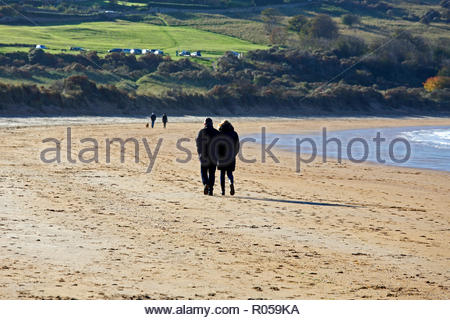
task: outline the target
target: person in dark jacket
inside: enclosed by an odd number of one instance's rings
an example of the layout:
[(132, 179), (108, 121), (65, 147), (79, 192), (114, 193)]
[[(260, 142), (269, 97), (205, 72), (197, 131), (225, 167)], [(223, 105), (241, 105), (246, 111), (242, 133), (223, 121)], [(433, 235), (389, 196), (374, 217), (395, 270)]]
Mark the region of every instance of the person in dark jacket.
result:
[(238, 134), (235, 131), (233, 126), (229, 121), (225, 120), (220, 124), (219, 129), (219, 135), (217, 139), (217, 158), (218, 168), (220, 171), (220, 181), (221, 185), (222, 195), (225, 195), (225, 173), (230, 181), (230, 195), (235, 195), (234, 180), (233, 171), (235, 171), (236, 163), (236, 155), (238, 154), (240, 146)]
[(196, 139), (197, 150), (201, 166), (201, 176), (204, 187), (204, 194), (212, 196), (215, 182), (215, 173), (217, 165), (217, 161), (215, 155), (214, 146), (214, 142), (215, 138), (219, 135), (219, 131), (213, 127), (213, 122), (211, 118), (206, 118), (204, 124), (204, 128), (200, 130)]
[(166, 114), (164, 113), (162, 117), (162, 120), (164, 128), (166, 128), (166, 125), (168, 121), (168, 118)]
[(157, 117), (156, 117), (155, 113), (152, 113), (150, 118), (151, 120), (151, 127), (154, 128), (154, 125)]

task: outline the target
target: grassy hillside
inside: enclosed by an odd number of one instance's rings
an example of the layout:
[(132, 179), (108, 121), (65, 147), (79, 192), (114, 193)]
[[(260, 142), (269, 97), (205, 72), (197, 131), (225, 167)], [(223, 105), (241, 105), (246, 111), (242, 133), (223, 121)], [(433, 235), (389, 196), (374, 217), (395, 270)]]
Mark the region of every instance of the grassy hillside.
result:
[[(17, 21), (8, 24), (32, 25), (32, 29), (0, 28), (0, 43), (22, 43), (33, 44), (42, 42), (56, 48), (66, 48), (71, 45), (76, 46), (85, 46), (89, 49), (104, 52), (110, 48), (109, 44), (120, 47), (146, 47), (147, 44), (174, 53), (176, 49), (198, 50), (206, 50), (209, 57), (216, 57), (226, 50), (247, 51), (256, 47), (244, 42), (236, 44), (232, 39), (220, 38), (210, 34), (198, 33), (194, 29), (206, 31), (235, 38), (262, 45), (269, 45), (270, 41), (261, 18), (262, 5), (274, 4), (279, 12), (278, 26), (284, 28), (293, 16), (300, 14), (310, 17), (320, 14), (328, 14), (338, 25), (342, 34), (360, 37), (369, 42), (388, 37), (399, 30), (407, 30), (428, 40), (450, 39), (450, 28), (445, 19), (424, 24), (419, 19), (432, 9), (444, 13), (445, 9), (440, 6), (438, 1), (407, 1), (397, 0), (388, 2), (382, 1), (329, 0), (325, 1), (291, 1), (283, 5), (278, 5), (284, 1), (193, 1), (187, 0), (155, 1), (139, 0), (127, 2), (119, 1), (110, 8), (110, 3), (102, 0), (90, 1), (64, 2), (50, 5), (51, 1), (37, 5), (39, 1), (32, 7), (18, 7), (21, 13), (39, 26), (51, 25), (54, 27), (35, 27), (20, 14), (16, 14)], [(362, 23), (349, 27), (342, 23), (342, 16), (351, 13), (360, 17)], [(297, 47), (302, 46), (296, 34), (289, 31), (285, 45)], [(206, 8), (193, 10), (172, 8), (181, 5), (200, 5)], [(14, 47), (2, 46), (0, 52), (14, 51)], [(108, 20), (100, 24), (91, 22), (85, 25), (88, 20)], [(113, 10), (114, 14), (101, 16), (106, 9)], [(223, 9), (210, 10), (210, 6), (218, 6)], [(67, 40), (67, 45), (56, 38), (61, 37)], [(178, 27), (173, 30), (167, 26)], [(38, 13), (43, 9), (46, 13)], [(0, 27), (2, 22), (0, 11)], [(164, 8), (167, 4), (171, 8)]]
[[(178, 12), (159, 14), (169, 25), (176, 26), (189, 26), (193, 28), (236, 37), (252, 42), (266, 45), (270, 44), (269, 38), (264, 30), (263, 23), (260, 18), (260, 12), (248, 12), (244, 14), (235, 12), (226, 14), (216, 13), (190, 12), (192, 13)], [(447, 23), (439, 22), (434, 22), (427, 25), (413, 21), (409, 21), (404, 19), (370, 15), (368, 13), (361, 15), (361, 24), (350, 27), (343, 24), (341, 20), (341, 16), (352, 12), (344, 9), (341, 15), (330, 15), (339, 27), (341, 33), (345, 35), (356, 36), (363, 38), (369, 42), (387, 37), (391, 37), (393, 33), (399, 30), (407, 30), (413, 34), (418, 35), (430, 40), (435, 40), (443, 38), (450, 39), (450, 28)], [(288, 9), (281, 10), (280, 27), (286, 27), (290, 18), (295, 15), (300, 14), (310, 17), (312, 17), (322, 12), (329, 12), (315, 8), (307, 7), (287, 10)], [(298, 36), (290, 31), (286, 45), (289, 46), (301, 46)]]
[[(13, 107), (19, 104), (42, 106), (55, 104), (71, 107), (74, 114), (86, 93), (91, 97), (85, 107), (95, 106), (97, 102), (116, 104), (105, 93), (122, 97), (122, 106), (145, 108), (152, 101), (182, 110), (200, 106), (222, 106), (231, 112), (237, 106), (282, 105), (300, 109), (305, 103), (318, 112), (370, 112), (385, 108), (400, 113), (410, 107), (422, 114), (427, 107), (438, 112), (449, 109), (450, 81), (450, 9), (447, 3), (426, 0), (410, 1), (355, 0), (293, 1), (280, 5), (283, 1), (190, 1), (113, 1), (41, 2), (35, 0), (32, 5), (17, 4), (14, 10), (0, 6), (0, 111), (3, 103)], [(162, 49), (172, 58), (150, 55), (106, 54), (110, 48)], [(177, 50), (202, 51), (203, 59), (174, 57)], [(68, 51), (71, 46), (83, 47), (90, 51), (80, 54)], [(431, 78), (436, 80), (432, 91), (423, 87)], [(50, 50), (29, 50), (36, 44), (46, 45)], [(229, 54), (223, 55), (227, 51), (245, 52), (244, 58)], [(354, 23), (346, 23), (345, 16), (357, 19)], [(275, 4), (275, 9), (267, 10), (267, 4)], [(193, 5), (193, 10), (179, 7)]]
[[(262, 48), (265, 46), (251, 43), (247, 41), (232, 37), (182, 26), (160, 26), (119, 20), (114, 22), (92, 22), (73, 25), (39, 26), (16, 26), (0, 25), (0, 43), (7, 44), (43, 44), (50, 48), (50, 52), (68, 48), (72, 46), (79, 46), (105, 54), (109, 48), (135, 48), (162, 49), (167, 53), (175, 57), (175, 50), (202, 50), (204, 57), (217, 57), (230, 50), (241, 52)], [(0, 52), (9, 52), (15, 47), (0, 47)], [(23, 46), (22, 50), (30, 50)]]

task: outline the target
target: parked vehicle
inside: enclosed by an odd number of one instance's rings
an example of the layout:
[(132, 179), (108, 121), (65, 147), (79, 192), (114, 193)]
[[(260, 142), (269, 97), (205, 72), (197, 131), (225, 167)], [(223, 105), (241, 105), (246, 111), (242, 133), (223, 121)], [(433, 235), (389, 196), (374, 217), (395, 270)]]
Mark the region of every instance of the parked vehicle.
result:
[(70, 50), (73, 51), (86, 51), (84, 48), (80, 47), (70, 47)]
[(191, 55), (190, 51), (186, 51), (184, 50), (178, 55), (183, 56), (190, 56)]
[(136, 54), (134, 55), (148, 54), (150, 53), (158, 55), (164, 55), (164, 53), (162, 50), (150, 49), (152, 50), (146, 49), (138, 49), (140, 48), (130, 49), (127, 48), (123, 49), (119, 48), (116, 48), (108, 50), (109, 53), (117, 52), (120, 53), (122, 52), (126, 54)]
[(195, 51), (197, 52), (192, 52), (190, 55), (190, 56), (195, 57), (201, 57), (201, 52), (199, 51)]
[(243, 58), (243, 54), (241, 53), (240, 53), (233, 51), (229, 51), (238, 58), (241, 59)]
[(49, 48), (44, 45), (37, 44), (36, 47), (36, 49), (47, 49)]

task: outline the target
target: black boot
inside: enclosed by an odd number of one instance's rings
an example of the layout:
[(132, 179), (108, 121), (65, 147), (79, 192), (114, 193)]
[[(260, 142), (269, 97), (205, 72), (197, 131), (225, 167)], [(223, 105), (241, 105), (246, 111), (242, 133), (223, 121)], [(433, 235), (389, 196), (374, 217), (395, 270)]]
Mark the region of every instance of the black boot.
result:
[(208, 191), (208, 195), (211, 196), (213, 196), (213, 187), (209, 187)]
[(224, 195), (225, 195), (225, 183), (221, 183), (221, 194)]
[(230, 184), (230, 195), (234, 195), (235, 193), (234, 184)]
[(207, 195), (208, 193), (208, 185), (205, 185), (204, 188), (204, 195)]

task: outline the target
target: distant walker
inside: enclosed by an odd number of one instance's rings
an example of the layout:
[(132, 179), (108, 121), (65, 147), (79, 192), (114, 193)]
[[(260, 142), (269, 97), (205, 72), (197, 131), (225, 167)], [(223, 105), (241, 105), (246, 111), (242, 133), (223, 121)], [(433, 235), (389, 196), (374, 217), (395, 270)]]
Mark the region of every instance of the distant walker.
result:
[(154, 125), (157, 117), (156, 117), (155, 113), (152, 113), (150, 118), (151, 120), (151, 127), (154, 128)]
[(166, 128), (167, 122), (168, 122), (168, 118), (165, 112), (162, 117), (162, 120), (164, 128)]

